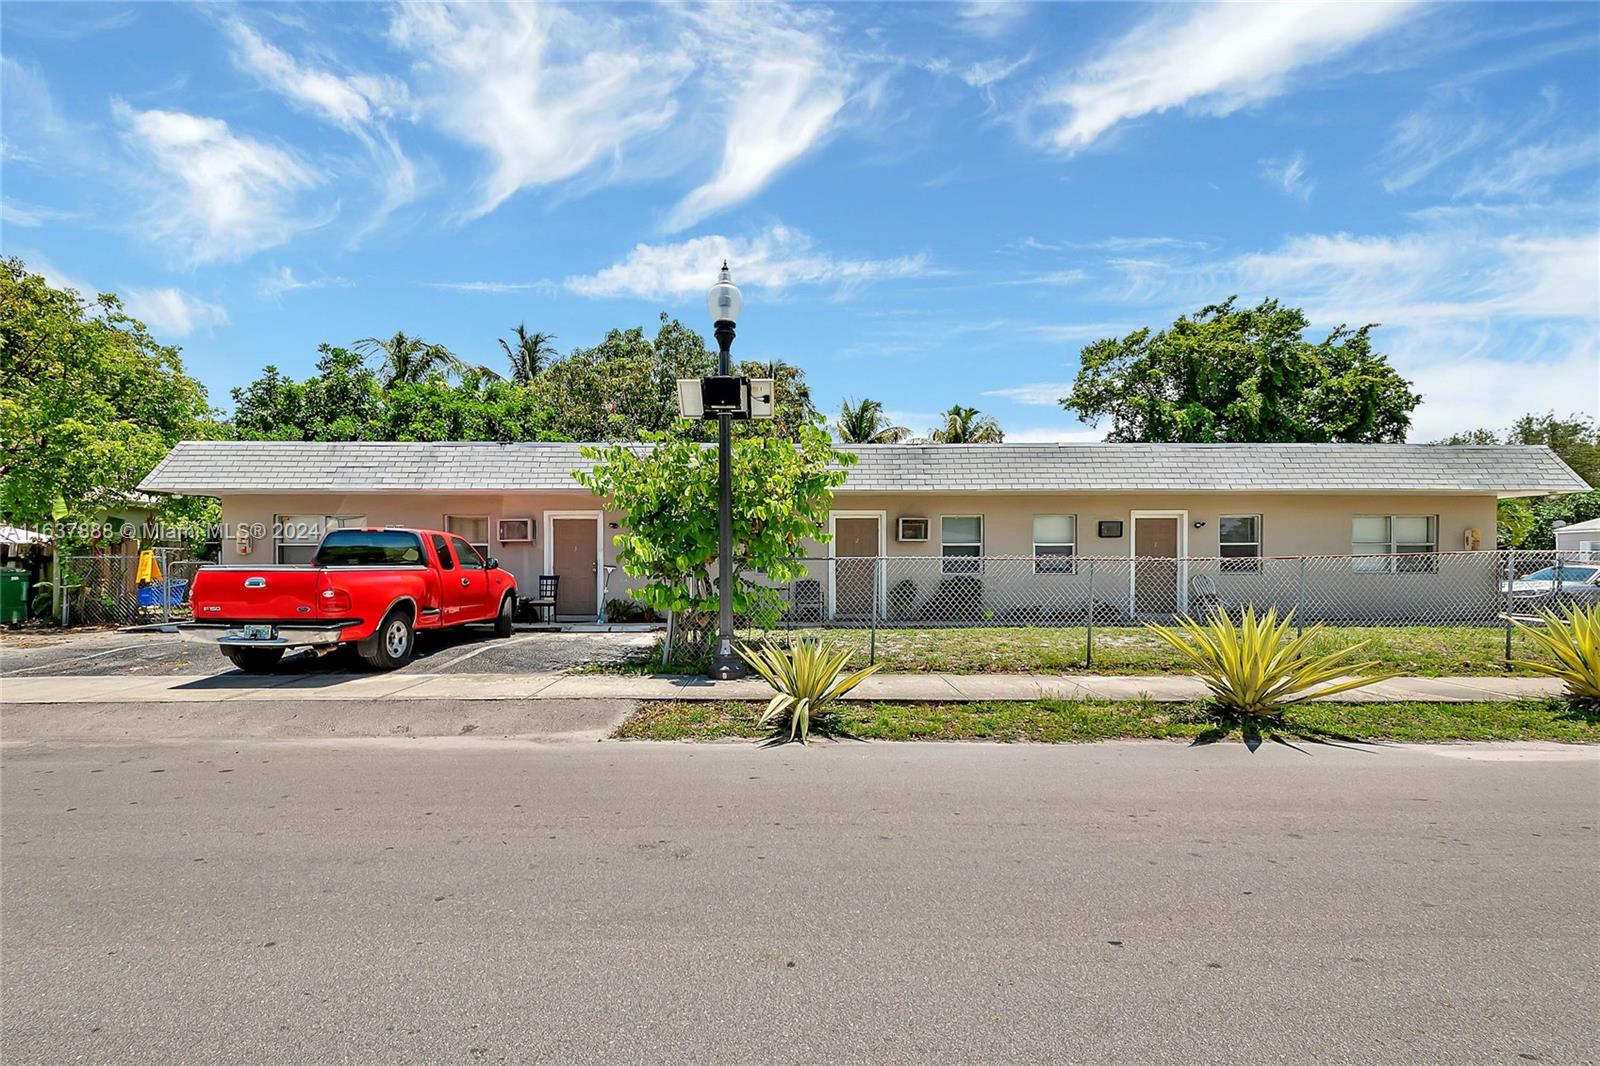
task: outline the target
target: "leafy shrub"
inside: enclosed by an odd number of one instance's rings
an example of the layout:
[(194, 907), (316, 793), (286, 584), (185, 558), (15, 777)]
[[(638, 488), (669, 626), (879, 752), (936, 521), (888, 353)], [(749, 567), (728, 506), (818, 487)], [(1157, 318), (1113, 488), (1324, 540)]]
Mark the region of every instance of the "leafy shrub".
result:
[(654, 610), (648, 606), (635, 600), (622, 598), (613, 598), (606, 601), (605, 614), (607, 622), (620, 623), (653, 623), (661, 620)]
[(30, 617), (41, 619), (49, 617), (51, 613), (54, 588), (54, 583), (49, 581), (40, 581), (30, 587), (30, 600), (29, 609)]
[(936, 591), (921, 608), (920, 615), (924, 620), (949, 622), (980, 621), (986, 618), (983, 600), (983, 584), (981, 579), (973, 576), (955, 576), (942, 579)]
[(1530, 660), (1514, 660), (1512, 664), (1565, 681), (1568, 698), (1580, 703), (1600, 703), (1600, 605), (1581, 606), (1575, 604), (1567, 606), (1561, 614), (1546, 609), (1539, 612), (1544, 624), (1536, 627), (1512, 620), (1519, 631), (1549, 653), (1555, 659), (1554, 663)]
[(1305, 651), (1318, 635), (1322, 625), (1311, 626), (1298, 638), (1288, 639), (1294, 612), (1279, 620), (1274, 607), (1258, 618), (1253, 606), (1246, 606), (1238, 626), (1220, 612), (1211, 612), (1203, 622), (1184, 615), (1178, 619), (1178, 628), (1146, 623), (1146, 628), (1160, 636), (1195, 665), (1196, 673), (1212, 692), (1220, 711), (1237, 718), (1279, 720), (1286, 708), (1311, 698), (1363, 687), (1394, 674), (1380, 674), (1335, 681), (1353, 672), (1372, 668), (1376, 662), (1350, 662), (1348, 658), (1366, 642), (1318, 657)]
[(798, 738), (803, 745), (813, 724), (825, 724), (832, 704), (877, 670), (880, 664), (874, 664), (847, 676), (842, 673), (850, 654), (850, 650), (831, 648), (821, 638), (796, 639), (788, 650), (777, 646), (740, 644), (736, 649), (739, 655), (774, 688), (775, 694), (757, 721), (764, 726), (788, 718), (790, 741)]
[(899, 581), (891, 589), (889, 595), (889, 605), (891, 618), (898, 620), (909, 617), (915, 609), (918, 591), (916, 582), (908, 578)]

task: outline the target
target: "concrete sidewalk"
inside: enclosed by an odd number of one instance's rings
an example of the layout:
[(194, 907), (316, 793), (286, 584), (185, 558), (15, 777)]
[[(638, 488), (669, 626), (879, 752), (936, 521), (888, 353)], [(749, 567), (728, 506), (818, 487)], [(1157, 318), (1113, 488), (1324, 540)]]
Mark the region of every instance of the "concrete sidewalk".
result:
[[(277, 677), (237, 674), (135, 678), (126, 676), (37, 676), (0, 678), (0, 702), (18, 704), (83, 703), (261, 702), (379, 700), (419, 701), (632, 700), (758, 700), (770, 695), (770, 689), (759, 679), (715, 683), (698, 676), (578, 674), (552, 673), (522, 674), (302, 674)], [(953, 702), (1049, 698), (1087, 700), (1146, 699), (1171, 703), (1205, 698), (1206, 688), (1196, 679), (1178, 675), (1105, 676), (1097, 675), (939, 674), (874, 674), (853, 691), (852, 699), (918, 702)], [(1341, 701), (1415, 701), (1438, 702), (1503, 701), (1559, 695), (1563, 687), (1549, 678), (1494, 676), (1490, 677), (1395, 678), (1333, 697)]]

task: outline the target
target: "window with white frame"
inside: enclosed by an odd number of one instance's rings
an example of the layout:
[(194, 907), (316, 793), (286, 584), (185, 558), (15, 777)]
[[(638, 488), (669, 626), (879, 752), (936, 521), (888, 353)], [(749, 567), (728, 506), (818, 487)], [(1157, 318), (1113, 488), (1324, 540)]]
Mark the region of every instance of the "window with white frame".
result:
[(983, 517), (975, 515), (941, 516), (941, 553), (943, 557), (942, 568), (944, 573), (975, 573), (981, 569), (981, 557), (983, 553)]
[(1035, 573), (1074, 573), (1074, 560), (1076, 540), (1076, 517), (1072, 515), (1036, 515), (1033, 519), (1033, 549)]
[(489, 534), (490, 524), (488, 516), (480, 515), (444, 515), (444, 530), (460, 537), (477, 550), (485, 558), (489, 558)]
[(1353, 569), (1359, 572), (1408, 573), (1437, 571), (1437, 516), (1393, 515), (1354, 516), (1352, 527), (1352, 541)]
[(1262, 552), (1261, 515), (1224, 515), (1219, 517), (1219, 553), (1222, 557), (1221, 568), (1223, 572), (1259, 572)]
[(357, 515), (282, 514), (274, 516), (275, 562), (279, 564), (310, 564), (324, 534), (331, 529), (366, 526), (366, 517)]

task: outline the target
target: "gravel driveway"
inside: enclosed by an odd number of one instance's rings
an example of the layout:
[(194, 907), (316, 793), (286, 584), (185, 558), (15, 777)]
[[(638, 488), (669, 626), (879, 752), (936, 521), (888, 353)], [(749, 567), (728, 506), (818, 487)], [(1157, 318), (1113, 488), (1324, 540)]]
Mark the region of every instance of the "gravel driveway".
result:
[[(226, 673), (235, 669), (214, 647), (187, 642), (173, 634), (85, 631), (6, 634), (0, 641), (0, 676), (90, 675), (109, 676), (207, 675)], [(651, 632), (518, 632), (508, 639), (496, 639), (484, 628), (473, 627), (446, 633), (418, 633), (416, 658), (402, 671), (418, 673), (471, 672), (517, 674), (571, 669), (593, 664), (615, 663), (649, 656), (659, 636)], [(305, 652), (288, 655), (278, 667), (279, 673), (364, 672), (367, 668), (350, 648), (319, 658)]]

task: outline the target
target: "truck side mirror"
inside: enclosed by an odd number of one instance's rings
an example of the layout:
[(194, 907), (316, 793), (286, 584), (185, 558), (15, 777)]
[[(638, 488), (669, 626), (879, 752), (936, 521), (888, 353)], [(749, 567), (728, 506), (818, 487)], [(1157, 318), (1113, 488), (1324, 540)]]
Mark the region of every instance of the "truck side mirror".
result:
[(491, 570), (495, 570), (500, 568), (500, 564), (496, 558), (491, 557), (486, 560), (486, 569)]

